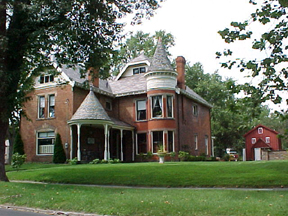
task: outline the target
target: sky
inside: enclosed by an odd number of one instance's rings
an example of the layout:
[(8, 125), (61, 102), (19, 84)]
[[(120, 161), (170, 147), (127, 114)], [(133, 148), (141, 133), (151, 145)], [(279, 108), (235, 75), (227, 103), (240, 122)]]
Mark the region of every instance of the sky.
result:
[[(144, 19), (142, 25), (133, 26), (127, 25), (126, 30), (135, 32), (140, 30), (144, 32), (153, 35), (155, 31), (164, 30), (168, 33), (171, 33), (175, 38), (175, 46), (168, 50), (174, 59), (178, 56), (184, 56), (186, 60), (191, 65), (199, 61), (203, 66), (205, 73), (212, 73), (216, 71), (224, 78), (233, 78), (237, 83), (251, 82), (255, 83), (256, 80), (246, 79), (244, 73), (240, 73), (238, 69), (230, 70), (221, 67), (220, 63), (225, 61), (225, 59), (216, 60), (215, 52), (222, 51), (226, 48), (233, 50), (233, 58), (243, 58), (252, 59), (256, 56), (263, 57), (266, 53), (260, 53), (251, 49), (251, 43), (253, 38), (247, 41), (239, 41), (230, 45), (226, 44), (217, 32), (230, 26), (231, 21), (242, 21), (249, 20), (251, 13), (256, 12), (257, 6), (250, 5), (248, 0), (172, 0), (166, 0), (161, 4), (161, 8), (157, 9), (155, 16), (148, 20)], [(253, 22), (250, 27), (256, 37), (260, 35), (261, 30), (263, 27)]]

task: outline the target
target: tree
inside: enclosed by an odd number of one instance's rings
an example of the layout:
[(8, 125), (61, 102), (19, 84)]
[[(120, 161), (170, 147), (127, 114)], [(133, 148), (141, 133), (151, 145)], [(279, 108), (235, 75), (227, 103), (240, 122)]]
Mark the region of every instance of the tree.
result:
[(58, 133), (57, 133), (55, 141), (54, 148), (53, 163), (64, 163), (66, 161), (66, 157), (63, 147), (60, 134)]
[(21, 135), (18, 130), (16, 133), (16, 136), (14, 142), (13, 154), (18, 153), (19, 155), (23, 155), (25, 154), (24, 149), (24, 145), (22, 140)]
[(244, 146), (244, 140), (243, 135), (250, 130), (253, 124), (253, 120), (257, 119), (262, 112), (263, 108), (260, 103), (250, 98), (239, 98), (235, 96), (239, 91), (235, 88), (236, 84), (234, 80), (230, 79), (223, 80), (221, 76), (216, 72), (212, 74), (205, 74), (201, 63), (198, 62), (191, 66), (187, 63), (186, 72), (186, 84), (213, 106), (211, 113), (211, 125), (212, 135), (215, 136), (215, 150), (216, 156), (223, 156), (227, 147), (238, 149), (239, 153)]
[[(286, 41), (288, 36), (288, 22), (286, 9), (288, 5), (287, 0), (263, 0), (262, 2), (261, 8), (256, 9), (256, 12), (251, 14), (250, 20), (247, 20), (243, 22), (231, 22), (232, 29), (226, 28), (219, 33), (226, 43), (232, 43), (238, 40), (245, 40), (253, 37), (253, 32), (248, 29), (249, 23), (259, 23), (265, 25), (271, 25), (261, 35), (260, 39), (255, 39), (252, 43), (252, 49), (253, 49), (266, 54), (264, 58), (260, 59), (252, 59), (248, 60), (242, 59), (229, 60), (228, 62), (222, 63), (223, 67), (231, 69), (233, 66), (237, 66), (241, 72), (248, 71), (252, 77), (256, 77), (260, 80), (257, 86), (252, 86), (248, 84), (244, 84), (243, 88), (247, 95), (259, 94), (259, 92), (263, 92), (260, 99), (262, 101), (270, 100), (275, 103), (279, 103), (282, 101), (281, 92), (287, 92), (288, 88), (288, 71), (287, 62), (288, 62)], [(217, 57), (224, 56), (230, 56), (234, 53), (228, 49), (221, 53), (219, 52), (216, 53)], [(250, 0), (250, 4), (257, 5), (256, 1)], [(288, 109), (282, 110), (282, 112), (288, 114)]]
[(124, 23), (119, 20), (127, 14), (134, 13), (133, 23), (139, 23), (143, 17), (149, 17), (153, 16), (154, 10), (158, 8), (159, 4), (162, 0), (130, 0), (126, 1), (118, 0), (103, 1), (87, 0), (62, 1), (60, 0), (2, 0), (0, 3), (0, 81), (1, 79), (0, 91), (0, 181), (8, 181), (5, 171), (4, 160), (5, 136), (9, 123), (8, 119), (15, 109), (19, 110), (25, 98), (27, 91), (31, 90), (33, 83), (33, 78), (45, 69), (51, 68), (51, 60), (53, 60), (53, 64), (60, 68), (63, 64), (74, 66), (83, 66), (83, 71), (92, 67), (97, 68), (100, 74), (104, 75), (108, 67), (107, 63), (113, 50), (113, 43), (121, 38), (121, 33)]

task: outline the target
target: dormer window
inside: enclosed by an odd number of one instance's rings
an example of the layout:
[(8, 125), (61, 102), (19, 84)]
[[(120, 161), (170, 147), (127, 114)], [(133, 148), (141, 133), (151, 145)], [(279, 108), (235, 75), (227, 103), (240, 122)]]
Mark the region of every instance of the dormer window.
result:
[(144, 67), (137, 67), (139, 68), (134, 68), (133, 70), (133, 74), (145, 73), (146, 72), (146, 68)]
[(54, 81), (54, 75), (41, 75), (40, 78), (39, 83), (40, 81), (40, 85), (41, 84), (52, 82)]

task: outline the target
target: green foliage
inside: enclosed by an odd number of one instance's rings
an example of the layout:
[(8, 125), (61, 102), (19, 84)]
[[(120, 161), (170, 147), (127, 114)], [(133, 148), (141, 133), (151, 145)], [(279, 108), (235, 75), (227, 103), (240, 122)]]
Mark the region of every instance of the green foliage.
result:
[(94, 160), (89, 163), (92, 164), (100, 164), (101, 162), (101, 160), (99, 159), (94, 159)]
[(54, 145), (53, 164), (54, 163), (65, 163), (66, 159), (66, 155), (64, 150), (63, 147), (60, 134), (58, 133), (57, 133)]
[(14, 142), (13, 154), (18, 153), (19, 155), (23, 155), (25, 154), (24, 150), (24, 146), (21, 136), (19, 132), (16, 132), (16, 136)]
[[(287, 0), (279, 0), (279, 4), (277, 0), (263, 1), (261, 7), (256, 9), (254, 13), (252, 13), (250, 19), (243, 22), (231, 22), (231, 29), (227, 28), (218, 32), (225, 42), (232, 43), (238, 40), (244, 40), (251, 37), (253, 33), (251, 30), (247, 30), (250, 24), (254, 22), (263, 25), (269, 24), (269, 28), (265, 28), (260, 37), (252, 41), (251, 49), (258, 50), (259, 54), (264, 51), (266, 55), (258, 55), (261, 57), (254, 59), (233, 59), (230, 55), (230, 60), (222, 64), (222, 67), (230, 69), (236, 67), (242, 72), (247, 71), (251, 77), (256, 77), (259, 81), (257, 85), (253, 86), (248, 83), (238, 86), (248, 97), (257, 98), (257, 101), (264, 101), (269, 100), (276, 104), (282, 102), (281, 92), (286, 92), (288, 87), (288, 81), (287, 83), (288, 74), (287, 61), (288, 63), (287, 52), (287, 46), (286, 41), (288, 37), (288, 26), (287, 11)], [(223, 56), (227, 56), (226, 50), (223, 52), (216, 52), (217, 58)], [(281, 112), (282, 115), (287, 115), (288, 110), (285, 107)], [(250, 1), (254, 5), (258, 4), (254, 1)]]
[(12, 163), (11, 165), (13, 169), (17, 169), (17, 171), (18, 171), (20, 167), (24, 164), (26, 157), (25, 153), (24, 155), (20, 155), (17, 151), (17, 153), (14, 153), (12, 156)]
[(77, 165), (78, 163), (78, 158), (76, 157), (72, 159), (67, 159), (67, 163), (71, 165)]
[(181, 161), (187, 161), (190, 155), (189, 152), (181, 151), (178, 152), (178, 157), (180, 160)]

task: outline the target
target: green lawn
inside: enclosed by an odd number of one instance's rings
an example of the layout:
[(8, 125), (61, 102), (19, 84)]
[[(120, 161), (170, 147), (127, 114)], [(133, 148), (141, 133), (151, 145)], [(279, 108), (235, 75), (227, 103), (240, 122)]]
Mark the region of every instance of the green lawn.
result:
[(187, 187), (203, 186), (236, 187), (281, 187), (288, 187), (288, 161), (264, 161), (260, 162), (171, 162), (163, 164), (153, 163), (78, 165), (24, 164), (20, 171), (14, 171), (7, 167), (9, 180), (27, 180), (53, 182), (117, 185), (161, 186), (170, 188), (144, 188), (140, 189), (126, 188), (115, 188), (51, 184), (8, 183), (0, 182), (0, 204), (31, 207), (45, 209), (103, 214), (108, 215), (150, 215), (214, 216), (268, 216), (281, 216), (288, 215), (288, 190), (278, 191), (252, 190), (191, 189)]
[(108, 164), (100, 164), (94, 165), (90, 164), (82, 165), (57, 165), (44, 167), (32, 167), (28, 164), (27, 170), (24, 165), (22, 170), (17, 172), (6, 172), (10, 180), (27, 180), (44, 182), (65, 183), (73, 183), (109, 185), (149, 186), (174, 187), (265, 187), (288, 187), (288, 161), (262, 161), (260, 162), (168, 162), (163, 164), (155, 163)]

